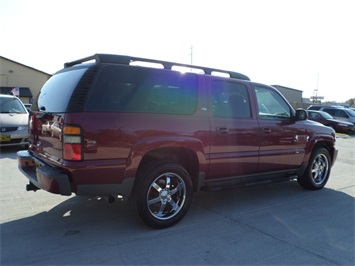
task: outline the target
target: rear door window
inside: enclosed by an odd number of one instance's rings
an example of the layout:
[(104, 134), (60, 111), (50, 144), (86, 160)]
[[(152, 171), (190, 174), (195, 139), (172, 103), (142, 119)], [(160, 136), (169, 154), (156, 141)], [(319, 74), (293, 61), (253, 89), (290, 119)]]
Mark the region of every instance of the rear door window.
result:
[(105, 66), (101, 71), (98, 79), (90, 96), (87, 104), (85, 108), (86, 111), (103, 112), (118, 112), (176, 114), (191, 114), (195, 112), (197, 107), (197, 78), (195, 74), (187, 73), (182, 73), (175, 71), (127, 66)]
[(212, 84), (212, 105), (213, 115), (217, 117), (240, 118), (251, 118), (251, 114), (249, 97), (246, 86), (242, 84), (234, 82), (224, 81), (214, 81)]
[(336, 110), (335, 109), (325, 108), (324, 107), (323, 111), (328, 113), (329, 114), (333, 116), (335, 116), (335, 112)]

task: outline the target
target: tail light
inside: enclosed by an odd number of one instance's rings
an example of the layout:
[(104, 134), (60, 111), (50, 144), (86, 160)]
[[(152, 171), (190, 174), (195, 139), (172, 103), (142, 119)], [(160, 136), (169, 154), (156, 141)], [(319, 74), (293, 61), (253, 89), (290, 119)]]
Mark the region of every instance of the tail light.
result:
[(65, 160), (78, 161), (79, 161), (83, 159), (83, 148), (82, 135), (81, 128), (77, 126), (64, 126), (63, 129), (63, 157)]

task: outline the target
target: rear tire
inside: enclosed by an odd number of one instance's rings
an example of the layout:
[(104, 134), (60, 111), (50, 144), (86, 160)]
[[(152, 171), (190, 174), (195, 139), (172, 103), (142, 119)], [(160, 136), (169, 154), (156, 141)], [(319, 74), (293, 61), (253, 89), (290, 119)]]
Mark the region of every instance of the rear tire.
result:
[(178, 222), (184, 217), (191, 205), (193, 194), (193, 188), (191, 179), (187, 171), (180, 165), (172, 163), (163, 163), (152, 168), (139, 176), (136, 184), (134, 196), (135, 200), (135, 204), (139, 215), (146, 224), (153, 228), (160, 229), (172, 226)]
[(298, 182), (303, 188), (311, 190), (317, 190), (323, 188), (326, 184), (329, 178), (331, 167), (331, 161), (330, 156), (328, 150), (324, 148), (318, 147), (312, 153), (307, 167), (305, 172), (303, 176), (299, 177), (297, 180)]

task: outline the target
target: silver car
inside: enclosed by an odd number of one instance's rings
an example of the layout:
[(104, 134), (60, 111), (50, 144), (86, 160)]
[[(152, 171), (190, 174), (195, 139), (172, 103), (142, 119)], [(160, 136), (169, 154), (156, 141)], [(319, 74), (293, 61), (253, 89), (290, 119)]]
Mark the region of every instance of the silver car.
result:
[(29, 135), (28, 128), (29, 115), (27, 110), (24, 106), (22, 102), (17, 97), (9, 95), (0, 95), (0, 147), (7, 146), (28, 145), (28, 139)]

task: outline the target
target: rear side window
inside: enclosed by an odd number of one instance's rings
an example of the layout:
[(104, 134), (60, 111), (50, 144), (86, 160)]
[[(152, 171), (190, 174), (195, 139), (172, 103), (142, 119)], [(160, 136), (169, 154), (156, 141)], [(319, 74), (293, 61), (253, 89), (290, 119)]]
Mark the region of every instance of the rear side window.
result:
[(324, 108), (323, 111), (328, 113), (329, 114), (333, 116), (335, 115), (335, 109)]
[(187, 73), (183, 74), (179, 72), (166, 70), (127, 66), (105, 66), (101, 71), (85, 108), (86, 111), (103, 112), (118, 112), (149, 113), (172, 114), (191, 114), (196, 111), (197, 103), (197, 78), (195, 74)]
[(68, 104), (75, 88), (83, 75), (87, 70), (87, 68), (81, 68), (79, 69), (62, 72), (53, 76), (45, 83), (40, 92), (37, 99), (32, 106), (32, 110), (38, 111), (53, 112), (53, 113), (60, 112), (66, 112)]

